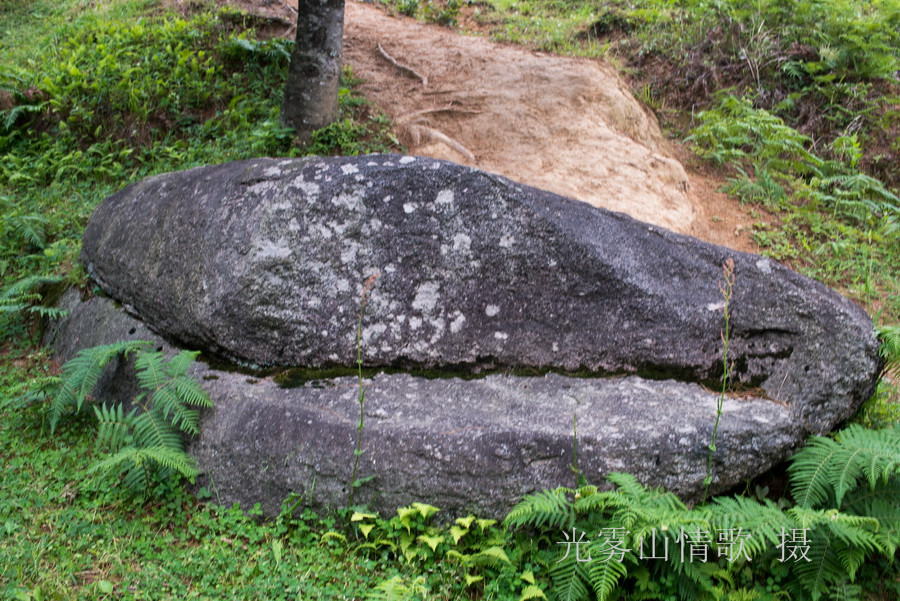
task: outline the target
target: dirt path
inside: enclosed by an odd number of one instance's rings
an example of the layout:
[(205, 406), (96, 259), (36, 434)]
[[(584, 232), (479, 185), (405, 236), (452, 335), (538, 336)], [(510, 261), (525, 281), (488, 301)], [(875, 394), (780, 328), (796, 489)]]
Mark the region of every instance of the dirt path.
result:
[[(718, 184), (685, 169), (680, 159), (689, 159), (689, 152), (664, 138), (654, 115), (637, 101), (613, 68), (600, 61), (558, 56), (494, 42), (403, 17), (394, 17), (371, 5), (350, 1), (346, 4), (344, 58), (363, 82), (362, 93), (397, 123), (397, 134), (412, 154), (452, 160), (506, 176), (517, 181), (566, 195), (709, 241), (747, 251), (757, 249), (744, 230), (751, 221), (738, 203), (715, 191)], [(277, 13), (289, 23), (297, 17), (276, 0), (232, 0), (249, 12)], [(391, 57), (427, 78), (427, 84), (396, 67), (378, 49), (379, 44)]]

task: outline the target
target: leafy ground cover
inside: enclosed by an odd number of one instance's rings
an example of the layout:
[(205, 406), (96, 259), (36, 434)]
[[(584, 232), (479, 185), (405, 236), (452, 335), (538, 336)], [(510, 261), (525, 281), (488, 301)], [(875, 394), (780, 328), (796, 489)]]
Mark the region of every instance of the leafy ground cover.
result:
[[(82, 228), (93, 207), (114, 190), (153, 173), (260, 155), (348, 154), (397, 148), (388, 122), (354, 93), (350, 72), (341, 93), (344, 118), (300, 149), (278, 122), (278, 105), (291, 45), (254, 36), (257, 21), (232, 10), (194, 4), (187, 13), (174, 13), (157, 2), (137, 0), (13, 0), (0, 4), (0, 346), (0, 597), (16, 599), (420, 599), (641, 598), (654, 599), (895, 598), (900, 591), (895, 557), (898, 535), (896, 406), (888, 402), (887, 385), (856, 419), (865, 426), (813, 443), (792, 468), (793, 497), (765, 500), (765, 490), (691, 507), (660, 491), (648, 491), (625, 476), (614, 476), (610, 494), (589, 486), (545, 492), (525, 500), (503, 525), (467, 516), (445, 516), (446, 526), (435, 525), (435, 509), (418, 503), (381, 518), (360, 509), (318, 516), (290, 498), (280, 519), (262, 520), (254, 508), (222, 507), (209, 489), (192, 496), (174, 479), (156, 480), (136, 495), (121, 481), (92, 469), (107, 456), (91, 411), (51, 416), (40, 392), (62, 372), (36, 344), (44, 305), (64, 282), (85, 282), (75, 260)], [(571, 1), (466, 3), (407, 2), (398, 9), (446, 24), (476, 18), (502, 37), (560, 51), (617, 56), (624, 66), (645, 55), (646, 100), (693, 139), (699, 153), (732, 169), (734, 192), (783, 215), (783, 225), (757, 234), (771, 252), (860, 297), (886, 323), (897, 320), (896, 182), (881, 172), (877, 136), (892, 130), (890, 109), (875, 101), (890, 98), (896, 66), (896, 4), (847, 5), (821, 2), (796, 12), (774, 4), (642, 2), (638, 7)], [(636, 531), (656, 526), (710, 530), (719, 526), (757, 528), (766, 541), (748, 550), (754, 561), (732, 564), (723, 557), (700, 568), (624, 555), (622, 563), (586, 565), (560, 558), (561, 529), (577, 528), (589, 533), (595, 555), (609, 549), (597, 533), (624, 526)], [(768, 64), (749, 80), (743, 69), (740, 47), (704, 47), (696, 20), (717, 28), (724, 18), (741, 41), (752, 22), (782, 49), (805, 43), (817, 50), (798, 57), (800, 84)], [(683, 122), (677, 78), (670, 82), (651, 66), (664, 59), (675, 66), (702, 64), (708, 81), (733, 73), (696, 98), (705, 113)], [(777, 527), (808, 527), (821, 536), (812, 568), (793, 570), (777, 559)], [(804, 130), (801, 118), (782, 102), (793, 92), (797, 106), (834, 95), (816, 115), (845, 124), (822, 133)], [(859, 45), (874, 48), (864, 61), (854, 54)], [(887, 344), (900, 356), (896, 329)], [(736, 88), (716, 97), (722, 82)], [(852, 79), (864, 94), (843, 86)]]

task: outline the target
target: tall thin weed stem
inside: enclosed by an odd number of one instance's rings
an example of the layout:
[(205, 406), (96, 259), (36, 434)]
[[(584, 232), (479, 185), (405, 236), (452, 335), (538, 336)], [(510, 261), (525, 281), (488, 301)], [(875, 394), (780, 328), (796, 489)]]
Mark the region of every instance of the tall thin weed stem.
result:
[(716, 449), (717, 432), (722, 414), (724, 401), (732, 369), (728, 361), (728, 355), (730, 336), (730, 305), (733, 295), (733, 288), (735, 281), (734, 271), (735, 267), (733, 259), (729, 257), (723, 265), (723, 279), (719, 284), (719, 290), (724, 300), (723, 312), (724, 316), (724, 328), (721, 334), (723, 345), (723, 364), (722, 387), (718, 400), (716, 417), (711, 437), (711, 441), (708, 447), (709, 451), (706, 472), (704, 480), (705, 489), (703, 498), (703, 502), (707, 501), (712, 480), (712, 464)]
[(359, 393), (358, 397), (359, 415), (357, 430), (357, 438), (349, 491), (348, 505), (353, 506), (355, 498), (355, 491), (363, 482), (357, 479), (359, 459), (363, 453), (362, 448), (362, 436), (364, 428), (364, 416), (365, 394), (362, 366), (361, 339), (363, 317), (369, 294), (374, 288), (376, 281), (380, 274), (376, 273), (370, 276), (364, 281), (358, 317), (356, 336), (356, 341)]

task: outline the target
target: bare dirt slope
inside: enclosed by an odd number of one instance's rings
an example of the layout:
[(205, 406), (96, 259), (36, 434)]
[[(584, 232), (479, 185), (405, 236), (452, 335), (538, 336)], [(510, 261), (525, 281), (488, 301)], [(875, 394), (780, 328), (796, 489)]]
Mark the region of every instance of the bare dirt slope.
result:
[[(686, 171), (677, 157), (688, 158), (686, 151), (665, 139), (653, 114), (636, 100), (614, 68), (600, 61), (539, 53), (514, 45), (506, 45), (403, 17), (392, 16), (372, 5), (351, 1), (346, 2), (344, 60), (363, 81), (362, 93), (397, 123), (397, 133), (411, 154), (440, 158), (467, 164), (612, 210), (625, 212), (639, 219), (740, 250), (756, 250), (743, 228), (750, 222), (738, 204), (719, 193), (703, 175)], [(278, 0), (231, 0), (246, 10), (280, 17), (289, 24), (297, 15)], [(427, 78), (427, 84), (391, 63), (378, 49), (379, 44), (389, 56)]]

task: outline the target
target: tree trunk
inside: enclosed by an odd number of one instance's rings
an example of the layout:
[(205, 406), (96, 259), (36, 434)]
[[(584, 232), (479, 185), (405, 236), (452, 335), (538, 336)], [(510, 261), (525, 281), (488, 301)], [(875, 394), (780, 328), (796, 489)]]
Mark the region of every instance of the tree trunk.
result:
[(342, 58), (342, 43), (344, 8), (345, 0), (299, 0), (296, 42), (293, 52), (282, 107), (282, 120), (286, 126), (294, 128), (303, 142), (309, 141), (313, 131), (334, 122), (338, 116), (338, 97)]

